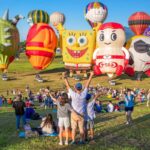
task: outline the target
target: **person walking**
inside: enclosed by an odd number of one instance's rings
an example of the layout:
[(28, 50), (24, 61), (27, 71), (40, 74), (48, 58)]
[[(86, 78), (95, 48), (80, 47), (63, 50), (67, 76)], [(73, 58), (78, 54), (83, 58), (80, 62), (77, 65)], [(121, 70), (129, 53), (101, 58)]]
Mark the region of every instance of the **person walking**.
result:
[(131, 90), (129, 88), (127, 91), (127, 94), (125, 94), (125, 108), (127, 123), (126, 121), (127, 126), (129, 124), (131, 124), (132, 120), (132, 114), (134, 107), (134, 96), (135, 95), (131, 94)]

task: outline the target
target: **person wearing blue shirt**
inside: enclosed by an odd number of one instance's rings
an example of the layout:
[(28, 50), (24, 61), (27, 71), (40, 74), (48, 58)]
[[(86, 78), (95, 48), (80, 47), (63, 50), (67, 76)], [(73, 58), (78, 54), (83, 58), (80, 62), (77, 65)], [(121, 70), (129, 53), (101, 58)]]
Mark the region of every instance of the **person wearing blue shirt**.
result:
[(134, 96), (135, 95), (131, 94), (131, 90), (129, 88), (127, 91), (127, 94), (125, 94), (125, 107), (126, 117), (127, 121), (126, 124), (131, 124), (132, 120), (132, 114), (134, 107)]

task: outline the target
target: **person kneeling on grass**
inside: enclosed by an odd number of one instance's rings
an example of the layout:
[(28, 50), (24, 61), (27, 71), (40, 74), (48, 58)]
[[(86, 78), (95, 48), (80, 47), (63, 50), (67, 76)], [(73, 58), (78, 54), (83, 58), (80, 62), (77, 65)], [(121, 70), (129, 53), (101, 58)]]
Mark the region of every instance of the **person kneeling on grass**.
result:
[(56, 99), (50, 94), (51, 97), (54, 102), (56, 103), (58, 111), (57, 109), (57, 113), (58, 120), (59, 132), (59, 141), (60, 139), (59, 145), (63, 145), (63, 128), (65, 128), (65, 134), (66, 136), (65, 145), (68, 145), (69, 135), (70, 120), (69, 119), (69, 112), (73, 112), (75, 115), (75, 113), (68, 102), (68, 97), (67, 93), (63, 93), (57, 98), (59, 99)]
[(91, 94), (87, 94), (86, 97), (86, 103), (87, 101), (86, 110), (87, 114), (85, 118), (85, 139), (88, 140), (88, 131), (90, 131), (90, 138), (91, 142), (94, 142), (94, 118), (96, 117), (94, 109), (95, 102), (97, 98), (99, 95), (100, 94), (96, 94), (93, 99), (94, 100), (90, 101), (91, 97)]

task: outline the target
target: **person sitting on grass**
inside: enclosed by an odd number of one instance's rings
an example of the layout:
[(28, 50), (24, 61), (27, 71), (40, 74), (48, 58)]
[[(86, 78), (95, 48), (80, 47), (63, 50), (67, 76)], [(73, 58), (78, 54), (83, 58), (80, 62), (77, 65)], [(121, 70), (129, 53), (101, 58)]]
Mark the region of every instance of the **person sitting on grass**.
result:
[(116, 112), (120, 111), (120, 108), (118, 104), (114, 104), (114, 111)]
[(102, 106), (102, 102), (98, 100), (95, 102), (95, 109), (96, 113), (98, 113), (102, 112), (103, 107)]
[(96, 117), (94, 109), (95, 102), (97, 98), (99, 95), (100, 94), (96, 94), (93, 99), (93, 100), (90, 101), (91, 97), (91, 94), (87, 94), (86, 97), (86, 103), (87, 101), (86, 109), (87, 115), (86, 113), (85, 122), (85, 139), (88, 140), (88, 131), (90, 131), (90, 138), (91, 142), (94, 142), (94, 118)]
[(107, 105), (107, 112), (109, 112), (109, 113), (114, 111), (114, 106), (110, 100), (109, 103)]
[(53, 118), (51, 114), (50, 113), (46, 115), (47, 116), (43, 118), (41, 124), (40, 125), (42, 133), (43, 134), (52, 134), (57, 132), (57, 128), (55, 122), (54, 123)]
[(59, 132), (59, 145), (63, 145), (63, 128), (65, 128), (65, 134), (66, 136), (65, 145), (68, 145), (69, 135), (69, 129), (70, 125), (69, 112), (71, 112), (75, 113), (72, 108), (68, 102), (68, 97), (67, 93), (63, 93), (57, 98), (59, 99), (54, 98), (50, 93), (50, 95), (53, 101), (56, 103), (57, 107), (57, 116), (58, 120)]

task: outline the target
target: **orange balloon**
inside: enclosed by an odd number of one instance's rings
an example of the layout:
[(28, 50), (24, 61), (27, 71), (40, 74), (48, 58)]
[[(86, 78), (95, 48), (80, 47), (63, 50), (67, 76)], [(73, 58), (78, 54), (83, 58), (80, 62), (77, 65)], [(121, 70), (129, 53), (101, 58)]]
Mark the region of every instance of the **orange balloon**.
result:
[(39, 24), (34, 24), (30, 29), (27, 37), (26, 44), (26, 54), (28, 57), (30, 62), (35, 69), (43, 70), (44, 69), (51, 63), (55, 55), (55, 51), (57, 44), (57, 37), (54, 31), (48, 24), (42, 23), (37, 23)]

